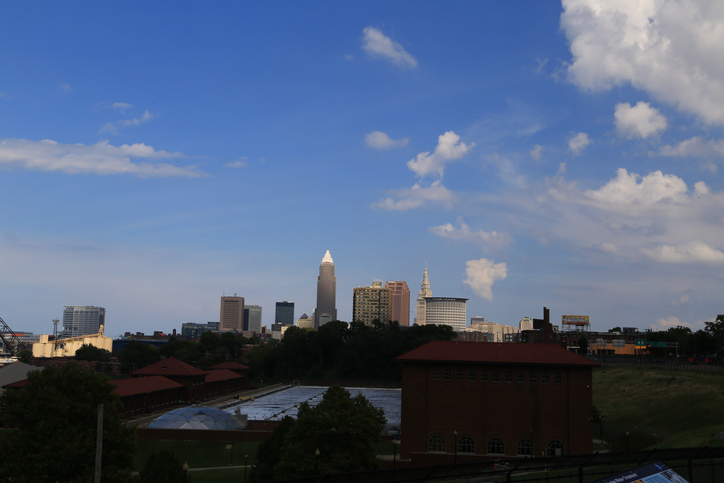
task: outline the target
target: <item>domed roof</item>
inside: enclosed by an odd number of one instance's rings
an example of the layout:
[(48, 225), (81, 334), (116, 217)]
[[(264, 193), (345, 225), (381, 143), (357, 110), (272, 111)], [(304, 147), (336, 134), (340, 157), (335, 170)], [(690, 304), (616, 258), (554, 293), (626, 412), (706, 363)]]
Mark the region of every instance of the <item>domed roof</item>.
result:
[(194, 405), (188, 407), (180, 408), (169, 412), (155, 419), (155, 420), (147, 426), (154, 429), (170, 429), (235, 430), (242, 429), (241, 425), (230, 414), (218, 408)]

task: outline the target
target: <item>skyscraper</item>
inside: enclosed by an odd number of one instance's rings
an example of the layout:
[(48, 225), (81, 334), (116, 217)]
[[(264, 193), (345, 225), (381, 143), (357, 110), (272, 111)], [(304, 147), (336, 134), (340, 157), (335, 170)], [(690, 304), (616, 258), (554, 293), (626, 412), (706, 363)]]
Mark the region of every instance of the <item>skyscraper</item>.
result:
[(417, 301), (417, 311), (416, 324), (421, 325), (426, 325), (426, 304), (425, 297), (432, 297), (432, 293), (430, 287), (428, 279), (428, 275), (427, 268), (425, 268), (423, 279), (421, 287)]
[(294, 325), (294, 302), (284, 301), (282, 302), (276, 302), (275, 324)]
[(63, 326), (62, 337), (66, 338), (78, 336), (99, 333), (101, 325), (105, 325), (105, 308), (92, 306), (64, 306), (63, 319)]
[(243, 330), (253, 332), (259, 334), (261, 333), (262, 311), (262, 307), (258, 305), (246, 305), (244, 308), (244, 313)]
[(316, 329), (328, 322), (337, 320), (336, 297), (336, 288), (335, 265), (328, 249), (320, 264), (317, 292), (317, 303), (314, 315), (314, 328)]
[(451, 326), (457, 332), (465, 331), (466, 325), (466, 298), (440, 297), (425, 297), (425, 316), (426, 324), (443, 325)]
[(382, 280), (374, 281), (372, 286), (360, 287), (356, 287), (353, 291), (353, 321), (358, 322), (362, 322), (370, 326), (374, 320), (387, 323), (386, 322), (390, 321), (391, 307), (390, 289), (382, 287)]
[(221, 296), (220, 324), (219, 331), (231, 331), (240, 332), (243, 330), (244, 310), (244, 298), (235, 296), (231, 297)]
[(400, 326), (409, 326), (410, 304), (410, 291), (405, 281), (388, 281), (384, 287), (390, 290), (391, 304), (391, 309), (390, 320), (398, 322)]

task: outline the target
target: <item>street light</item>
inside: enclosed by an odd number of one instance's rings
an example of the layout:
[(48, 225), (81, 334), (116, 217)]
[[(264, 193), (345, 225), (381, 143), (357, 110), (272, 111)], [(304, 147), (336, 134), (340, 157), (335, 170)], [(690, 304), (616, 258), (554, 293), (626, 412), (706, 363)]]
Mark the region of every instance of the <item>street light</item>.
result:
[(244, 473), (244, 483), (247, 483), (247, 468), (248, 454), (245, 454), (245, 458)]
[(629, 433), (630, 432), (626, 431), (626, 451), (629, 451)]
[(186, 461), (182, 467), (182, 468), (184, 472), (184, 482), (188, 481), (187, 480), (187, 473), (189, 469), (189, 466), (187, 462)]
[(393, 445), (393, 471), (396, 470), (396, 451), (397, 445), (401, 444), (400, 443), (400, 440), (394, 439), (391, 441)]
[(456, 464), (457, 460), (457, 437), (458, 433), (456, 429), (453, 434), (454, 434), (454, 441), (455, 445), (454, 452), (454, 464)]
[(318, 474), (319, 472), (318, 468), (320, 451), (318, 448), (315, 451), (315, 473)]

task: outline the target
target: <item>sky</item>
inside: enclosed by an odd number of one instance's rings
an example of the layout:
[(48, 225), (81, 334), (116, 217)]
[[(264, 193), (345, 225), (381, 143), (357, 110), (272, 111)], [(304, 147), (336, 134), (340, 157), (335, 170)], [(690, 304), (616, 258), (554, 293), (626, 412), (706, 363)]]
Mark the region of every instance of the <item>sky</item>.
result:
[(433, 296), (468, 297), (467, 314), (515, 327), (523, 316), (541, 318), (547, 306), (555, 325), (566, 315), (589, 315), (592, 330), (604, 331), (617, 326), (662, 330), (679, 325), (698, 330), (724, 310), (724, 55), (724, 2), (683, 0), (521, 2), (417, 2), (16, 2), (3, 4), (0, 33), (0, 315), (13, 330), (48, 334), (66, 304), (106, 307), (106, 334), (181, 330), (181, 323), (219, 321), (220, 296), (237, 294), (262, 307), (264, 325), (273, 324), (275, 301), (295, 301), (295, 319), (314, 310), (319, 263), (328, 249), (336, 265), (338, 318), (351, 319), (353, 288), (381, 280), (406, 280), (414, 302), (427, 266)]

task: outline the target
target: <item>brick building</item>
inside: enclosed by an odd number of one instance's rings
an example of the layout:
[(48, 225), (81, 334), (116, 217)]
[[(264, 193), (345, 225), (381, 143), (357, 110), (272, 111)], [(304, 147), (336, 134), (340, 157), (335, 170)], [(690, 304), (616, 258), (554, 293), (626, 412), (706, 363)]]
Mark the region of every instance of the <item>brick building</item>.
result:
[(592, 370), (597, 364), (553, 344), (536, 344), (432, 341), (397, 358), (402, 362), (401, 457), (417, 465), (475, 461), (515, 457), (592, 453), (592, 425), (588, 420), (592, 415)]

